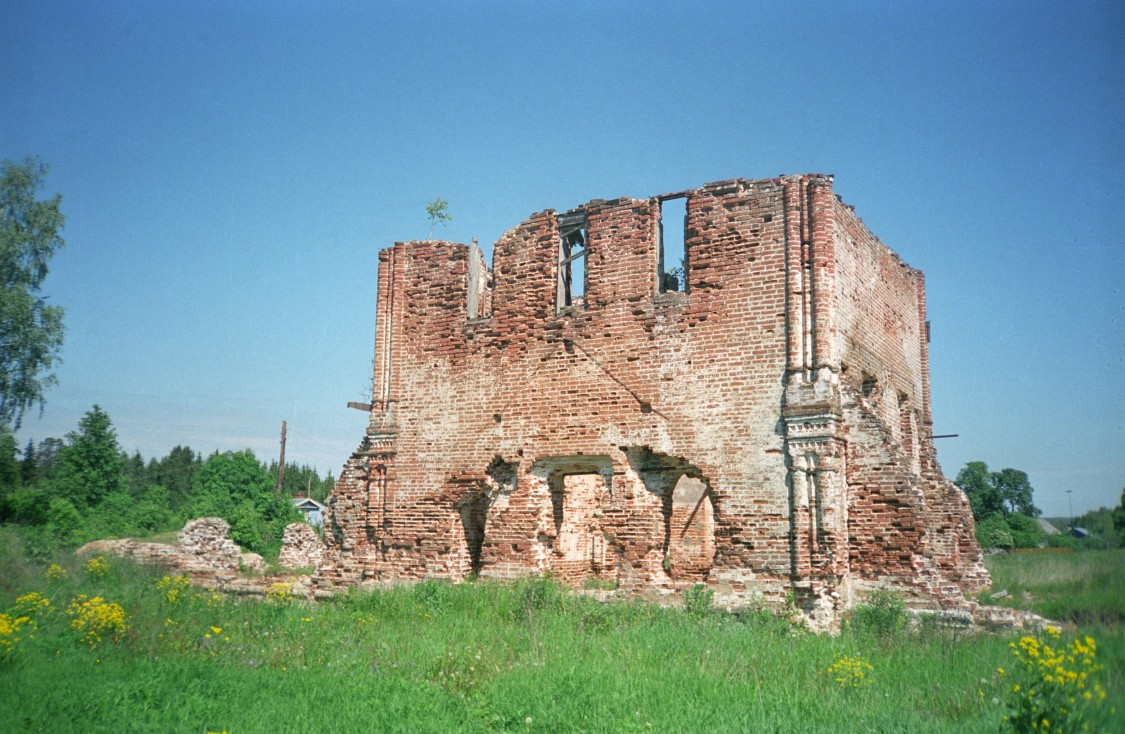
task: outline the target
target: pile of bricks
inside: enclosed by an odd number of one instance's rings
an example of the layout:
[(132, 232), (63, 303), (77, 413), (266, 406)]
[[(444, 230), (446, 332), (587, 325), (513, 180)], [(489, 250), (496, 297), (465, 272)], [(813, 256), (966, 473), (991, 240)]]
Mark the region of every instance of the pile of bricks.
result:
[[(195, 519), (188, 522), (178, 535), (178, 545), (180, 556), (177, 570), (185, 571), (195, 576), (238, 574), (244, 551), (229, 538), (230, 525), (221, 518), (210, 517)], [(265, 569), (263, 564), (258, 570)], [(258, 564), (262, 560), (258, 557)]]
[(181, 561), (182, 557), (178, 546), (170, 544), (142, 542), (131, 539), (104, 539), (87, 543), (76, 550), (77, 555), (85, 556), (109, 555), (131, 559), (146, 565), (156, 565), (171, 569), (176, 569)]
[[(231, 540), (229, 524), (224, 519), (211, 517), (191, 520), (184, 527), (173, 544), (136, 541), (131, 539), (97, 540), (80, 547), (75, 553), (83, 556), (110, 555), (131, 559), (142, 564), (160, 566), (173, 573), (189, 574), (195, 584), (235, 594), (264, 595), (271, 584), (281, 581), (292, 585), (292, 593), (296, 596), (312, 595), (308, 576), (295, 577), (291, 574), (265, 576), (266, 566), (260, 555), (245, 551)], [(314, 560), (323, 549), (323, 545), (312, 529), (302, 523), (294, 523), (287, 528), (281, 558), (303, 559), (301, 563), (279, 564), (288, 568), (303, 568), (316, 565)], [(316, 543), (309, 541), (309, 534)]]
[(187, 573), (197, 578), (235, 576), (243, 569), (255, 572), (264, 571), (264, 563), (258, 554), (245, 552), (229, 538), (229, 523), (220, 518), (209, 517), (190, 520), (179, 533), (175, 544), (145, 542), (129, 539), (93, 541), (75, 551), (80, 555), (106, 554), (129, 558), (144, 564), (161, 566), (178, 573)]
[(286, 526), (283, 536), (282, 547), (278, 560), (279, 567), (290, 569), (314, 568), (320, 564), (323, 558), (325, 547), (324, 543), (312, 528), (304, 522), (295, 522)]

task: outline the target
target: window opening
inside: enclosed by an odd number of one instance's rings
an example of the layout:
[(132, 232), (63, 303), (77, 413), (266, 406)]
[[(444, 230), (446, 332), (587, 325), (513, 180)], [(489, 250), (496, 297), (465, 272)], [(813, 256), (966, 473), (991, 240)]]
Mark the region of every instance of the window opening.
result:
[(686, 246), (687, 208), (687, 197), (679, 197), (661, 200), (660, 205), (661, 209), (658, 263), (658, 292), (687, 292), (687, 271), (688, 267)]
[(565, 582), (577, 582), (596, 572), (605, 565), (605, 548), (597, 521), (599, 503), (607, 485), (605, 476), (599, 473), (583, 473), (565, 473), (554, 478), (551, 488), (551, 504), (554, 527), (552, 570)]
[(474, 236), (469, 249), (468, 264), (467, 314), (469, 320), (491, 316), (492, 304), (492, 270), (485, 262), (484, 254), (478, 244), (478, 239)]
[(715, 550), (714, 533), (714, 509), (710, 484), (697, 468), (682, 458), (654, 452), (646, 447), (625, 447), (626, 457), (642, 483), (654, 498), (658, 498), (663, 540), (661, 563), (664, 573), (674, 581), (706, 581), (714, 561)]
[(703, 479), (685, 475), (680, 476), (669, 492), (671, 502), (665, 502), (666, 521), (665, 554), (665, 571), (674, 580), (704, 581), (710, 571), (714, 555), (714, 532), (713, 511), (709, 486)]
[(558, 282), (556, 308), (560, 311), (583, 301), (586, 288), (586, 260), (588, 239), (586, 215), (584, 211), (576, 211), (559, 216), (560, 242), (558, 268)]

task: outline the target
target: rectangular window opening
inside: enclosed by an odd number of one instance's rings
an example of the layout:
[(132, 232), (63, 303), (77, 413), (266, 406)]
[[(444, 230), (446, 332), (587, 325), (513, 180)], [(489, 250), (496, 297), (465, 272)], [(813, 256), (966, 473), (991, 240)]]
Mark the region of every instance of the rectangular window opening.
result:
[(688, 254), (686, 249), (687, 197), (678, 197), (661, 200), (658, 264), (658, 292), (687, 292)]
[(586, 289), (586, 260), (588, 239), (586, 214), (582, 211), (564, 214), (559, 217), (560, 238), (558, 268), (558, 280), (556, 310), (560, 311), (583, 302)]
[(473, 237), (469, 250), (468, 269), (467, 316), (470, 320), (490, 317), (492, 312), (493, 270), (486, 263), (486, 258), (485, 254), (478, 245), (477, 237)]

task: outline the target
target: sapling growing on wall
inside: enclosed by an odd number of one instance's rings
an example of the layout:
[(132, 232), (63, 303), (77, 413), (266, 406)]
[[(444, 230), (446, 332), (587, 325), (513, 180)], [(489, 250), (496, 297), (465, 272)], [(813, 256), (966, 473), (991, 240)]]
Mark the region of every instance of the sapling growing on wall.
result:
[(437, 223), (445, 225), (452, 220), (452, 216), (448, 213), (448, 201), (440, 197), (438, 197), (426, 205), (426, 210), (430, 223), (428, 239), (432, 239), (434, 228)]

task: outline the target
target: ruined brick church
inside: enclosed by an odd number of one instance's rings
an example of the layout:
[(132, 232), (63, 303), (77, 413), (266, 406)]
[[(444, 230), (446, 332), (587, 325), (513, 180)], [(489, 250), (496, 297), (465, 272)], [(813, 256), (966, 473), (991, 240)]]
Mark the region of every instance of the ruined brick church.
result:
[[(613, 586), (623, 593), (670, 594), (699, 583), (709, 585), (720, 605), (783, 604), (788, 596), (816, 624), (829, 626), (874, 588), (892, 587), (918, 608), (958, 607), (987, 581), (966, 496), (941, 474), (933, 448), (924, 277), (878, 240), (834, 193), (831, 176), (802, 175), (763, 180), (730, 180), (645, 199), (595, 200), (562, 214), (550, 209), (533, 215), (496, 241), (491, 269), (477, 246), (440, 241), (399, 242), (379, 254), (374, 386), (368, 428), (329, 499), (328, 552), (315, 581), (323, 588), (373, 581), (522, 577), (547, 573), (572, 586)], [(683, 256), (676, 268), (666, 261), (665, 235), (682, 228)], [(661, 218), (676, 205), (684, 216)]]

